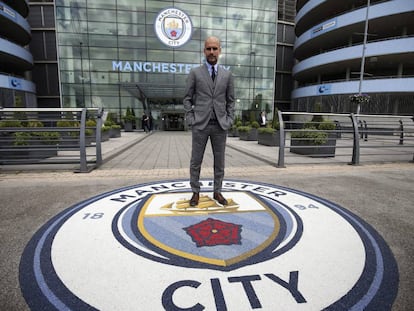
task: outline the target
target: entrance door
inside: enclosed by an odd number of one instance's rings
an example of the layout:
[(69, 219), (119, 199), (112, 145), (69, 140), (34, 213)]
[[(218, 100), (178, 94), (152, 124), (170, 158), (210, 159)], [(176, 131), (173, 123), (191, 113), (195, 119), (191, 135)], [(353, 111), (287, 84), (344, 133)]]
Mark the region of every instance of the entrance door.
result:
[(184, 123), (184, 113), (181, 113), (175, 112), (173, 113), (163, 113), (162, 117), (162, 121), (163, 129), (166, 131), (184, 131), (185, 128)]

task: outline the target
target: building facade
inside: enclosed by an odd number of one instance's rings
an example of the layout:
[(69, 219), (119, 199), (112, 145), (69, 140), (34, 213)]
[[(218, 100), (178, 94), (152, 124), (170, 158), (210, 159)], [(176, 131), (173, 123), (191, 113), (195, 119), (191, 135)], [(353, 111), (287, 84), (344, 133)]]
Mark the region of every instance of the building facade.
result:
[(160, 127), (168, 126), (169, 129), (182, 129), (183, 112), (182, 101), (186, 78), (192, 67), (198, 66), (204, 62), (203, 45), (206, 37), (212, 35), (219, 37), (222, 42), (222, 54), (219, 62), (226, 70), (231, 70), (235, 77), (237, 108), (237, 115), (248, 117), (243, 111), (267, 109), (271, 113), (274, 100), (276, 24), (277, 16), (277, 2), (273, 0), (254, 1), (248, 0), (233, 2), (211, 0), (207, 1), (101, 0), (58, 0), (56, 4), (56, 22), (62, 107), (103, 107), (120, 118), (127, 108), (131, 108), (137, 116), (144, 112), (150, 112)]
[(293, 77), (295, 81), (295, 88), (292, 94), (293, 110), (304, 111), (314, 111), (318, 109), (329, 112), (355, 112), (357, 108), (350, 100), (351, 95), (367, 94), (371, 99), (360, 107), (362, 113), (403, 114), (414, 114), (414, 18), (414, 1), (400, 0), (373, 0), (337, 1), (315, 0), (297, 0), (296, 31), (297, 38), (295, 42), (294, 54), (297, 61), (293, 68)]
[(33, 56), (26, 47), (31, 39), (31, 31), (30, 26), (26, 18), (29, 13), (29, 7), (27, 2), (23, 0), (5, 0), (0, 2), (0, 107), (36, 107), (35, 84), (31, 82), (30, 70), (33, 66)]
[(266, 110), (271, 118), (275, 107), (288, 107), (290, 103), (290, 94), (292, 87), (291, 70), (293, 58), (295, 0), (284, 1), (266, 0), (259, 1), (247, 0), (234, 2), (212, 0), (208, 1), (100, 0), (50, 0), (46, 1), (30, 1), (31, 11), (29, 19), (34, 37), (30, 46), (34, 53), (33, 77), (37, 84), (38, 107), (103, 107), (120, 121), (129, 107), (138, 116), (144, 112), (151, 112), (160, 129), (168, 119), (170, 129), (182, 129), (183, 112), (182, 101), (186, 77), (190, 69), (203, 63), (203, 45), (205, 37), (212, 35), (219, 37), (223, 43), (220, 64), (234, 73), (236, 89), (236, 116), (248, 120), (259, 114), (261, 110)]
[(32, 34), (32, 38), (29, 47), (34, 59), (34, 65), (32, 69), (32, 81), (36, 84), (37, 106), (40, 108), (61, 108), (60, 91), (60, 83), (57, 56), (57, 49), (55, 17), (55, 4), (53, 0), (44, 0), (42, 1), (30, 1), (30, 11), (28, 19), (31, 26)]
[(293, 53), (295, 40), (294, 23), (296, 11), (296, 0), (285, 0), (283, 1), (278, 1), (278, 15), (276, 41), (276, 56), (275, 89), (275, 94), (274, 111), (278, 110), (287, 111), (291, 109), (291, 94), (293, 87), (292, 69), (294, 65), (294, 57)]
[[(414, 10), (412, 1), (400, 0), (385, 1), (371, 0), (339, 1), (311, 0), (211, 1), (97, 0), (80, 0), (6, 1), (0, 2), (0, 105), (4, 107), (103, 107), (114, 114), (119, 121), (129, 107), (138, 116), (145, 111), (150, 112), (160, 123), (164, 115), (170, 116), (178, 129), (177, 121), (183, 119), (182, 98), (186, 75), (192, 66), (197, 66), (203, 62), (203, 41), (207, 35), (216, 35), (222, 39), (223, 47), (221, 65), (234, 73), (236, 80), (236, 116), (248, 120), (265, 109), (270, 119), (275, 110), (314, 111), (316, 107), (332, 112), (351, 112), (357, 107), (349, 101), (349, 95), (363, 93), (370, 95), (370, 102), (361, 108), (362, 112), (375, 113), (412, 114), (414, 109), (413, 19), (410, 18)], [(170, 44), (165, 39), (166, 23), (172, 18), (183, 25), (176, 26), (181, 39), (171, 38), (176, 45)], [(182, 22), (188, 19), (191, 30)], [(157, 17), (165, 23), (156, 25)]]

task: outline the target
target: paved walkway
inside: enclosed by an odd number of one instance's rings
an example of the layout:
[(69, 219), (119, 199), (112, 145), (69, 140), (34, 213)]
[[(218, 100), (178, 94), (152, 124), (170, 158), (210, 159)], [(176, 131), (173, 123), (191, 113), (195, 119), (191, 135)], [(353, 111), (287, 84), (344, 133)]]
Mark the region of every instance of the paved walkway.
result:
[[(111, 139), (102, 143), (102, 156), (104, 164), (98, 170), (102, 174), (109, 171), (123, 170), (127, 169), (129, 175), (135, 171), (144, 172), (151, 169), (153, 176), (160, 174), (169, 174), (168, 172), (184, 170), (187, 174), (190, 161), (191, 149), (191, 132), (154, 132), (148, 135), (142, 131), (133, 132), (123, 132), (121, 137)], [(258, 144), (257, 141), (244, 141), (236, 137), (227, 137), (226, 170), (232, 172), (240, 169), (267, 170), (269, 166), (274, 167), (278, 166), (279, 156), (279, 147), (271, 147)], [(398, 139), (394, 137), (377, 137), (365, 141), (360, 139), (360, 164), (408, 163), (413, 161), (414, 148), (411, 138), (408, 145), (398, 147)], [(307, 165), (345, 165), (351, 162), (353, 145), (352, 136), (342, 135), (342, 138), (337, 140), (335, 157), (322, 158), (300, 155), (290, 152), (289, 139), (286, 140), (286, 146), (284, 156), (284, 167)], [(59, 171), (64, 170), (75, 171), (79, 168), (79, 164), (57, 165), (48, 164), (46, 165), (0, 165), (0, 172), (6, 172), (35, 171)], [(203, 163), (203, 169), (212, 171), (213, 161), (210, 144), (208, 144)], [(90, 152), (95, 155), (95, 150)]]
[[(59, 170), (47, 171), (40, 167), (37, 171), (7, 170), (0, 171), (0, 267), (2, 277), (0, 281), (0, 303), (4, 310), (29, 310), (21, 294), (18, 276), (20, 257), (27, 243), (36, 231), (53, 217), (71, 206), (89, 198), (115, 189), (147, 182), (179, 178), (188, 180), (188, 171), (191, 137), (189, 132), (156, 132), (150, 135), (140, 132), (122, 133), (122, 138), (112, 139), (103, 145), (104, 164), (98, 169), (86, 174), (73, 173), (73, 170)], [(414, 220), (413, 205), (414, 165), (408, 161), (393, 163), (365, 163), (359, 166), (346, 165), (350, 157), (335, 163), (318, 164), (310, 163), (305, 165), (287, 158), (286, 168), (276, 168), (278, 148), (261, 146), (254, 142), (245, 142), (229, 137), (227, 152), (226, 178), (273, 184), (299, 190), (324, 198), (341, 206), (359, 216), (376, 229), (390, 247), (397, 261), (400, 275), (399, 292), (392, 311), (414, 310), (414, 267), (412, 263), (414, 256)], [(212, 178), (212, 156), (207, 152), (202, 171), (202, 178)]]
[[(155, 132), (151, 134), (146, 134), (142, 132), (123, 133), (121, 138), (113, 139), (103, 143), (103, 158), (105, 163), (99, 170), (117, 170), (121, 169), (136, 170), (168, 170), (187, 169), (189, 165), (191, 152), (191, 132)], [(244, 141), (236, 137), (227, 137), (226, 168), (232, 170), (263, 167), (262, 168), (274, 167), (278, 166), (279, 152), (279, 147), (271, 147), (258, 144), (257, 141)], [(397, 139), (393, 138), (391, 144), (389, 137), (378, 137), (366, 141), (360, 140), (361, 157), (360, 155), (360, 164), (375, 164), (412, 162), (414, 152), (414, 147), (403, 148), (388, 148), (392, 144), (397, 145)], [(312, 157), (300, 155), (289, 152), (289, 139), (284, 154), (284, 163), (286, 167), (293, 166), (320, 164), (329, 165), (344, 165), (350, 163), (352, 159), (352, 136), (344, 136), (337, 143), (336, 157), (322, 158)], [(210, 169), (214, 166), (210, 144), (208, 144), (202, 167)], [(113, 157), (118, 155), (115, 161), (110, 161)]]

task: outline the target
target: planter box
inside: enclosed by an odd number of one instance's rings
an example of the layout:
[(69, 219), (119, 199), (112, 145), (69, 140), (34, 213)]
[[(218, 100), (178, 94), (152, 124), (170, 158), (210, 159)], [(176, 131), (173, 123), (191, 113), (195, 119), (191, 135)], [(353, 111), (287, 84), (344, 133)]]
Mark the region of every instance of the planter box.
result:
[(258, 137), (258, 134), (257, 129), (254, 128), (247, 132), (240, 132), (239, 130), (239, 138), (240, 140), (249, 141), (256, 141)]
[(132, 132), (133, 130), (133, 126), (132, 122), (125, 122), (124, 125), (124, 131), (127, 132)]
[(232, 129), (228, 131), (228, 136), (231, 137), (239, 137), (239, 133), (237, 129)]
[[(63, 135), (57, 145), (58, 145), (60, 149), (63, 148), (79, 148), (80, 142), (80, 141), (79, 137), (75, 137), (68, 135)], [(96, 140), (96, 137), (94, 136), (86, 136), (85, 139), (85, 143), (86, 147), (88, 147), (92, 145)]]
[(101, 134), (101, 141), (104, 142), (109, 140), (110, 138), (110, 132), (109, 130), (107, 131), (102, 131)]
[(276, 132), (272, 134), (270, 133), (258, 133), (258, 144), (269, 146), (279, 146), (280, 142), (280, 137), (279, 132)]
[(112, 138), (116, 138), (121, 137), (121, 132), (120, 128), (111, 128), (109, 132), (109, 137)]
[(336, 148), (336, 139), (337, 135), (334, 133), (329, 133), (326, 143), (319, 145), (315, 145), (309, 140), (301, 139), (299, 138), (291, 139), (291, 143), (290, 152), (303, 155), (308, 155), (312, 157), (334, 157)]
[(0, 161), (15, 160), (41, 160), (46, 158), (53, 157), (57, 156), (57, 147), (53, 145), (46, 145), (44, 146), (3, 146), (0, 149)]

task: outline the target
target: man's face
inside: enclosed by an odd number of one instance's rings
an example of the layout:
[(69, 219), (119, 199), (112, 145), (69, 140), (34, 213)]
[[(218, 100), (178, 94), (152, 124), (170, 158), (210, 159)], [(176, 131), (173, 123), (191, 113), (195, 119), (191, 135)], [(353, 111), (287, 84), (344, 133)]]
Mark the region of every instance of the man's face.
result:
[(219, 42), (215, 40), (207, 40), (205, 43), (204, 52), (206, 59), (211, 65), (215, 65), (217, 63), (221, 50)]

